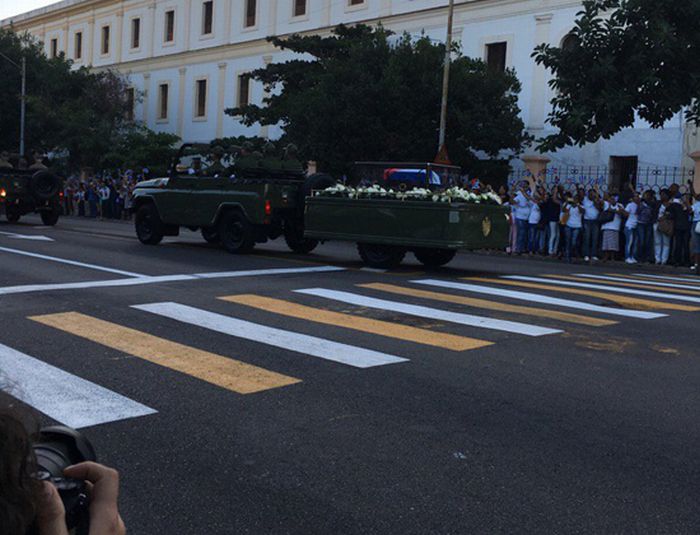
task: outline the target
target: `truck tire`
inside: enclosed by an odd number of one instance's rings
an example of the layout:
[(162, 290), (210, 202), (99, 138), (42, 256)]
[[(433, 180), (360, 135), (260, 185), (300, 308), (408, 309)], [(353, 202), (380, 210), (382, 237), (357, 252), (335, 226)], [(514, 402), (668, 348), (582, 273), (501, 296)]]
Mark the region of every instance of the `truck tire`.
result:
[(61, 187), (61, 181), (56, 175), (44, 170), (35, 172), (30, 179), (29, 186), (31, 192), (35, 199), (42, 201), (51, 200), (59, 194)]
[(367, 265), (374, 268), (387, 269), (394, 268), (401, 264), (406, 254), (406, 249), (399, 247), (386, 245), (359, 243), (357, 245), (358, 252), (363, 262)]
[(284, 238), (287, 245), (293, 252), (301, 254), (307, 254), (314, 250), (319, 244), (318, 240), (310, 239), (304, 237), (304, 227), (302, 222), (298, 221), (286, 220), (284, 227)]
[(5, 213), (7, 221), (11, 223), (15, 223), (20, 220), (21, 214), (20, 210), (13, 205), (6, 205), (5, 209)]
[(455, 256), (457, 251), (449, 249), (429, 248), (424, 248), (414, 250), (414, 255), (418, 261), (422, 263), (425, 266), (431, 268), (435, 268), (443, 266), (450, 262)]
[(214, 244), (218, 244), (221, 242), (218, 230), (216, 227), (202, 227), (201, 232), (202, 236), (207, 243)]
[(59, 209), (55, 208), (50, 211), (44, 211), (40, 212), (40, 216), (43, 224), (47, 226), (55, 226), (59, 219), (60, 214)]
[(155, 205), (148, 203), (139, 207), (136, 212), (135, 219), (135, 228), (137, 236), (140, 242), (147, 245), (157, 245), (163, 240), (163, 225)]
[(222, 244), (227, 251), (233, 254), (242, 254), (249, 253), (255, 247), (255, 235), (254, 228), (245, 215), (236, 210), (230, 210), (223, 214), (219, 223), (218, 232)]

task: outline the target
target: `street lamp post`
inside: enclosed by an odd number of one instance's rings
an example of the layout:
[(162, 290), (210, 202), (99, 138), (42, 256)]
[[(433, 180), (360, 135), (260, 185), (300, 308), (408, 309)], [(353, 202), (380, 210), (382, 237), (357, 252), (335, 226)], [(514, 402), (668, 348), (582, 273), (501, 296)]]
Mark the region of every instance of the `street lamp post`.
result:
[(451, 56), (452, 34), (454, 6), (454, 0), (449, 0), (446, 45), (443, 75), (443, 81), (441, 107), (439, 137), (437, 161), (449, 162), (445, 142), (446, 134), (447, 106), (450, 70)]
[(19, 152), (21, 157), (24, 157), (25, 153), (25, 134), (26, 112), (26, 58), (24, 55), (21, 60), (21, 65), (19, 65), (14, 61), (4, 54), (0, 53), (1, 56), (21, 71), (21, 99), (20, 122), (20, 143)]

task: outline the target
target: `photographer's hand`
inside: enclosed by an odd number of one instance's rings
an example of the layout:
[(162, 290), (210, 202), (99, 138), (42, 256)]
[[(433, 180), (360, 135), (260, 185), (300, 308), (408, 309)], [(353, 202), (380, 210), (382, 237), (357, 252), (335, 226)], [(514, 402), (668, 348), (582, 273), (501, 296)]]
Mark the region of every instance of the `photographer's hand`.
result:
[(85, 480), (88, 482), (90, 494), (90, 535), (126, 535), (126, 529), (118, 510), (119, 476), (117, 470), (92, 462), (84, 462), (64, 469), (64, 474), (68, 477)]
[(40, 501), (37, 508), (38, 512), (36, 520), (37, 524), (37, 530), (40, 535), (69, 535), (65, 519), (65, 510), (60, 496), (55, 486), (47, 481), (43, 482), (40, 497)]

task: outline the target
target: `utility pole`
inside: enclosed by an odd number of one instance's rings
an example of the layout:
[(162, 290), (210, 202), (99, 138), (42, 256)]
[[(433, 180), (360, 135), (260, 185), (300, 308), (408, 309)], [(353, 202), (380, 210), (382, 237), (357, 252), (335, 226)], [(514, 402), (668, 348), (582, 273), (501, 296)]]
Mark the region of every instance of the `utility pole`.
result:
[(25, 132), (26, 110), (26, 57), (23, 55), (21, 63), (21, 104), (20, 127), (20, 156), (25, 157)]
[(438, 153), (436, 157), (436, 162), (445, 163), (449, 163), (449, 159), (445, 143), (446, 134), (447, 106), (450, 71), (452, 36), (454, 5), (454, 0), (449, 0), (448, 9), (447, 34), (443, 76), (443, 81), (441, 107), (440, 124), (438, 149)]
[(1, 56), (21, 71), (21, 99), (20, 122), (20, 144), (19, 151), (22, 158), (25, 154), (25, 133), (26, 111), (26, 56), (22, 55), (21, 65), (19, 65), (14, 61), (4, 54), (0, 53)]

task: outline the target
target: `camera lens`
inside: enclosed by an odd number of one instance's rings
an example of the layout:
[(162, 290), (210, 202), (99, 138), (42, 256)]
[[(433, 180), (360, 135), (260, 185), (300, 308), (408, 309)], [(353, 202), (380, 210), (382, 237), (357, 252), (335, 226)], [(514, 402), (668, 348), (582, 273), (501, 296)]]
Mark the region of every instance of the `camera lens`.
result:
[(46, 472), (52, 477), (57, 478), (63, 477), (63, 470), (67, 467), (85, 461), (97, 461), (95, 451), (89, 440), (78, 431), (64, 426), (44, 427), (40, 432), (39, 440), (34, 444), (33, 449), (36, 457), (38, 470)]

